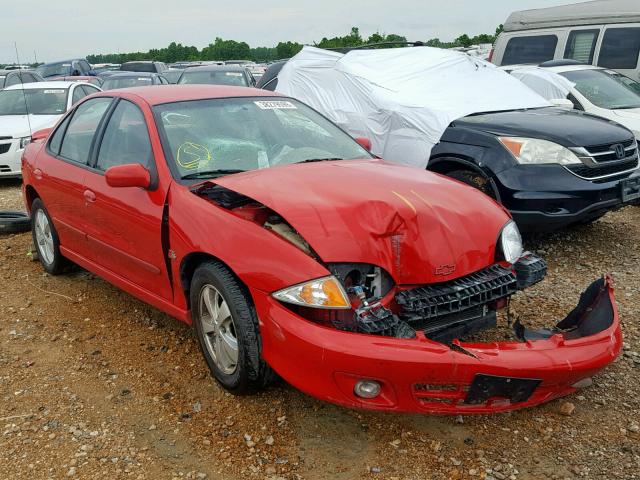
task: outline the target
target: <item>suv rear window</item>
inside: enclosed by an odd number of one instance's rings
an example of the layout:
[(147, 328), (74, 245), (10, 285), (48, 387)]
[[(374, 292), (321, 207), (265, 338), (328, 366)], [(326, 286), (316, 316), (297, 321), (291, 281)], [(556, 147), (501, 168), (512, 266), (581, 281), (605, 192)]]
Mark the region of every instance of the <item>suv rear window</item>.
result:
[(598, 66), (607, 68), (624, 69), (635, 69), (638, 63), (638, 58), (640, 51), (640, 27), (632, 28), (611, 28), (607, 29), (604, 35), (600, 51), (598, 62)]
[(524, 63), (527, 64), (538, 64), (553, 59), (558, 41), (557, 35), (539, 35), (535, 36), (516, 37), (509, 39), (502, 60), (502, 65), (508, 65)]

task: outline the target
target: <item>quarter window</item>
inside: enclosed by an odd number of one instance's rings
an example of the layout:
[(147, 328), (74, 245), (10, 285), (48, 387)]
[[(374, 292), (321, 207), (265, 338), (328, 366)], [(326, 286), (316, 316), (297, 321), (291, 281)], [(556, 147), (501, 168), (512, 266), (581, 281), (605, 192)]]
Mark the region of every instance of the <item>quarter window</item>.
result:
[(564, 55), (564, 59), (570, 59), (589, 64), (593, 61), (596, 42), (599, 34), (599, 30), (575, 30), (570, 32), (566, 45)]
[(83, 87), (79, 85), (75, 87), (72, 98), (72, 104), (75, 104), (80, 100), (86, 96), (85, 91), (81, 88)]
[(90, 150), (93, 138), (99, 124), (112, 99), (107, 97), (102, 97), (88, 100), (77, 108), (70, 122), (63, 140), (60, 155), (69, 160), (82, 164), (88, 164)]
[(632, 28), (609, 28), (605, 32), (600, 50), (598, 62), (598, 66), (617, 69), (635, 69), (638, 63), (638, 59), (640, 51), (640, 27)]
[(143, 115), (139, 108), (129, 101), (121, 100), (111, 116), (103, 137), (100, 148), (96, 167), (103, 171), (113, 166), (136, 163), (148, 167), (151, 161), (152, 151), (145, 120)]
[(532, 36), (516, 37), (512, 38), (508, 41), (502, 61), (502, 65), (508, 65), (524, 63), (527, 64), (538, 64), (553, 59), (555, 54), (558, 38), (556, 35), (539, 35), (537, 36)]
[(56, 130), (51, 137), (49, 144), (49, 148), (54, 155), (59, 155), (63, 136), (71, 117), (71, 115), (68, 115)]

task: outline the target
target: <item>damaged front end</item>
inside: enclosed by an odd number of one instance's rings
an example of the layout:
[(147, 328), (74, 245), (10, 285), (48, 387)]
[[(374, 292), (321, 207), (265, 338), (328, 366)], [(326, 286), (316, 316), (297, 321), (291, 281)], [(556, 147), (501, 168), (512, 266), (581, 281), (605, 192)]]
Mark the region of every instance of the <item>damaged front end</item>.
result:
[[(260, 316), (264, 359), (285, 379), (300, 389), (325, 400), (353, 407), (438, 413), (486, 413), (509, 410), (537, 404), (568, 394), (585, 385), (592, 375), (614, 360), (620, 351), (622, 342), (611, 278), (598, 279), (582, 294), (579, 303), (567, 317), (549, 329), (533, 330), (509, 318), (509, 301), (514, 294), (542, 280), (546, 273), (546, 262), (533, 254), (519, 251), (512, 263), (496, 252), (495, 263), (477, 271), (445, 281), (414, 285), (398, 285), (386, 269), (370, 263), (327, 262), (314, 250), (323, 246), (306, 240), (282, 215), (260, 202), (223, 186), (208, 182), (194, 188), (193, 192), (278, 236), (325, 267), (329, 275), (269, 293), (251, 289)], [(498, 326), (498, 312), (502, 310), (507, 311), (506, 320), (513, 329), (508, 340), (477, 342), (472, 339)]]

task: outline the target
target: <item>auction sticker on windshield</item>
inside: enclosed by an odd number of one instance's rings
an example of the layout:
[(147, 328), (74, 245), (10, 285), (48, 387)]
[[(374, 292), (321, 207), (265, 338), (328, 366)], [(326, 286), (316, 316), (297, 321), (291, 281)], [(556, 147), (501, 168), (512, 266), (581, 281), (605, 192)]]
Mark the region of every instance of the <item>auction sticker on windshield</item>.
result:
[(225, 75), (228, 76), (241, 77), (242, 75), (242, 73), (240, 72), (225, 72)]
[(44, 93), (47, 94), (58, 94), (63, 93), (66, 91), (63, 89), (57, 89), (51, 90), (52, 89), (48, 90), (44, 90)]
[(298, 109), (293, 103), (286, 101), (255, 101), (254, 103), (261, 109), (265, 110), (274, 109)]

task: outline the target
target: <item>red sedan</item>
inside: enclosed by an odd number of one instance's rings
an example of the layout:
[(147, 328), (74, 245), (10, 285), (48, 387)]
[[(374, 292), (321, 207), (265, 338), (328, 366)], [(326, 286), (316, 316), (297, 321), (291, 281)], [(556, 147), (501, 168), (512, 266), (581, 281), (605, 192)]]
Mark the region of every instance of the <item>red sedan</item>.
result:
[(176, 318), (193, 325), (212, 375), (231, 393), (249, 393), (268, 384), (277, 375), (311, 395), (345, 406), (402, 411), (452, 413), (492, 412), (532, 405), (571, 393), (617, 356), (621, 347), (621, 333), (610, 280), (606, 277), (593, 282), (569, 316), (548, 330), (531, 331), (516, 321), (512, 338), (485, 344), (473, 339), (479, 332), (497, 326), (496, 313), (514, 293), (542, 279), (547, 269), (543, 260), (522, 250), (519, 232), (507, 213), (492, 200), (473, 188), (435, 174), (384, 162), (368, 153), (366, 139), (354, 140), (320, 114), (296, 100), (253, 89), (215, 86), (158, 86), (104, 92), (85, 98), (50, 131), (37, 132), (23, 157), (24, 199), (31, 213), (34, 239), (43, 269), (52, 274), (61, 273), (70, 260)]

